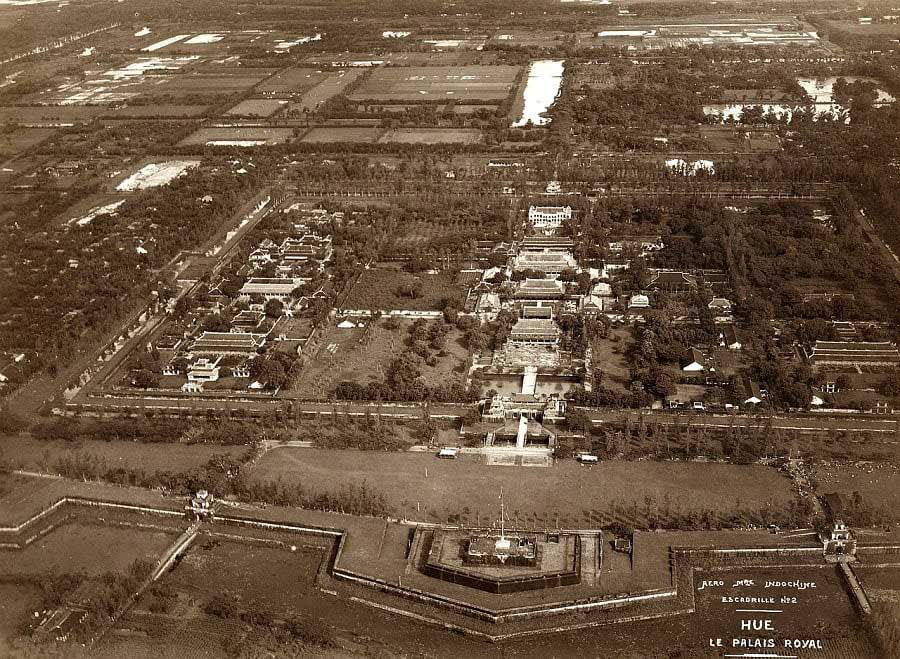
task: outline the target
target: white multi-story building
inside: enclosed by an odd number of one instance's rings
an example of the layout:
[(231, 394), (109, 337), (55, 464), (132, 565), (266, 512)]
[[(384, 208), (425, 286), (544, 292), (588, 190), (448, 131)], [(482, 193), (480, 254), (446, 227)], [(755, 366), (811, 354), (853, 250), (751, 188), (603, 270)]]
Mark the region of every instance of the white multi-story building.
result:
[(572, 208), (569, 206), (529, 206), (528, 217), (529, 221), (535, 229), (542, 230), (552, 230), (560, 228), (563, 222), (572, 218)]
[(197, 361), (189, 365), (187, 377), (189, 382), (216, 382), (219, 378), (219, 363), (221, 358), (217, 358), (211, 362), (208, 358), (199, 358)]

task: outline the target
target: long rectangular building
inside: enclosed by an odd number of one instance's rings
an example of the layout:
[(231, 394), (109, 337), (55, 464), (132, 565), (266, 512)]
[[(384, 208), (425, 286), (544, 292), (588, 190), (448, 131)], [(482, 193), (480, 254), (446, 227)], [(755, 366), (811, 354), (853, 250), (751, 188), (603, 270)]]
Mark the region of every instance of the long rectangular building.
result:
[(546, 319), (519, 319), (510, 331), (509, 340), (513, 345), (558, 345), (560, 337), (560, 331), (554, 321)]
[(815, 366), (824, 366), (828, 365), (841, 366), (883, 366), (896, 367), (900, 366), (900, 351), (893, 342), (859, 342), (837, 341), (817, 341), (807, 352), (807, 357), (810, 363)]
[(239, 332), (203, 332), (194, 342), (189, 352), (199, 356), (208, 355), (241, 355), (245, 356), (253, 354), (266, 343), (266, 335)]

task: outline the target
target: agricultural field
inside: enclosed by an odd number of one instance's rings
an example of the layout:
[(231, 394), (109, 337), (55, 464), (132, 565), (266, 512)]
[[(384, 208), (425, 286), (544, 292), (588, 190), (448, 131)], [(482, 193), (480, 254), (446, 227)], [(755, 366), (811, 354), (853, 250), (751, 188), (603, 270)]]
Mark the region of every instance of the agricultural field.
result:
[(382, 68), (375, 70), (359, 88), (347, 97), (354, 101), (400, 102), (414, 102), (458, 100), (471, 102), (476, 100), (497, 101), (509, 97), (521, 68), (513, 66), (492, 66), (474, 65), (457, 67), (420, 67)]
[(453, 461), (436, 460), (433, 453), (397, 453), (351, 452), (286, 448), (268, 452), (258, 464), (252, 477), (259, 481), (282, 479), (286, 482), (301, 482), (311, 489), (338, 490), (343, 483), (368, 483), (385, 496), (393, 513), (426, 522), (460, 518), (464, 523), (497, 518), (496, 495), (501, 486), (511, 515), (528, 524), (555, 526), (558, 513), (561, 526), (575, 528), (608, 524), (616, 520), (633, 523), (645, 515), (649, 500), (662, 520), (709, 511), (713, 518), (721, 519), (737, 511), (778, 510), (794, 501), (791, 481), (781, 473), (765, 466), (662, 462), (606, 462), (588, 468), (570, 460), (523, 475), (523, 469), (484, 465), (481, 456), (463, 455)]
[(254, 98), (244, 100), (228, 110), (223, 114), (230, 116), (269, 117), (285, 109), (288, 103), (286, 100), (264, 99)]
[(7, 129), (0, 129), (0, 160), (4, 159), (31, 149), (45, 140), (55, 133), (55, 129), (49, 128), (19, 128), (13, 127), (11, 130)]
[(380, 128), (354, 127), (317, 127), (312, 129), (303, 136), (301, 141), (305, 143), (373, 143), (379, 140), (380, 136), (384, 133), (384, 129)]
[(315, 111), (325, 102), (344, 91), (349, 86), (355, 82), (365, 71), (359, 69), (350, 69), (327, 74), (319, 83), (305, 91), (299, 101), (291, 105), (288, 112), (302, 113)]
[(410, 128), (391, 129), (377, 139), (379, 143), (426, 144), (475, 144), (481, 140), (481, 134), (480, 130), (466, 129), (432, 129)]
[[(446, 271), (435, 274), (413, 275), (389, 266), (378, 266), (364, 271), (353, 287), (349, 295), (342, 306), (345, 310), (372, 309), (385, 311), (396, 310), (437, 311), (442, 310), (441, 301), (451, 294), (464, 295), (465, 291), (455, 284), (455, 273)], [(416, 294), (410, 296), (409, 291)]]
[(267, 96), (274, 96), (278, 97), (302, 94), (329, 78), (330, 74), (315, 69), (291, 67), (272, 76), (256, 86), (255, 93)]
[(118, 118), (133, 118), (137, 119), (151, 117), (193, 118), (202, 115), (207, 109), (208, 105), (187, 105), (154, 104), (150, 105), (138, 105), (110, 108), (103, 115)]
[(781, 144), (777, 134), (773, 131), (756, 128), (752, 131), (736, 130), (729, 128), (710, 126), (700, 127), (700, 135), (710, 152), (750, 152), (755, 153), (776, 152), (781, 150)]
[(50, 127), (91, 121), (95, 118), (109, 112), (107, 108), (96, 106), (8, 106), (0, 108), (0, 125), (10, 122), (39, 127)]
[(180, 146), (200, 145), (211, 146), (258, 146), (280, 144), (290, 141), (294, 135), (294, 130), (289, 128), (249, 127), (242, 126), (236, 127), (201, 128), (196, 131), (180, 142)]
[(162, 83), (153, 88), (154, 95), (165, 95), (175, 97), (189, 95), (219, 95), (240, 93), (249, 90), (273, 73), (273, 70), (256, 70), (256, 74), (242, 71), (231, 74), (216, 74), (208, 75), (195, 71), (187, 74), (176, 76), (170, 76)]

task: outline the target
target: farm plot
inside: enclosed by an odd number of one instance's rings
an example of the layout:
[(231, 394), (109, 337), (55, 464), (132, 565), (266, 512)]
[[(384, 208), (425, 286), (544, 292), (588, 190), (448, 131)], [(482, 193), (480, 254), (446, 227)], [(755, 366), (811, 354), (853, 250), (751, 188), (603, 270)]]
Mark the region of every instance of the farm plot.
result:
[(318, 127), (310, 130), (300, 141), (307, 143), (373, 143), (379, 140), (379, 136), (385, 131), (380, 128), (332, 127)]
[(120, 192), (132, 192), (166, 185), (175, 179), (185, 174), (189, 170), (200, 166), (200, 160), (174, 160), (147, 164), (121, 181), (115, 188)]
[(299, 103), (292, 106), (292, 110), (300, 112), (316, 110), (320, 105), (343, 91), (363, 74), (363, 69), (349, 69), (329, 74), (317, 84), (304, 93)]
[(281, 96), (305, 93), (320, 83), (328, 79), (332, 75), (315, 69), (293, 67), (280, 72), (260, 83), (255, 89), (256, 93), (268, 96)]
[(120, 107), (108, 110), (104, 115), (119, 118), (123, 117), (134, 118), (157, 117), (175, 117), (180, 118), (195, 117), (201, 115), (207, 109), (208, 105), (185, 105), (151, 104), (152, 105)]
[(71, 126), (78, 123), (89, 122), (98, 116), (109, 112), (106, 108), (95, 106), (9, 106), (0, 108), (0, 123), (18, 123), (28, 127), (38, 127)]
[(293, 129), (285, 128), (251, 127), (233, 126), (235, 127), (222, 127), (202, 128), (196, 131), (180, 142), (180, 146), (194, 145), (217, 146), (230, 146), (247, 147), (280, 144), (290, 141), (294, 134)]
[(284, 109), (288, 102), (287, 100), (264, 99), (245, 99), (225, 112), (226, 115), (233, 116), (266, 117), (271, 116)]
[(394, 102), (429, 101), (455, 99), (467, 101), (496, 101), (504, 99), (511, 93), (520, 68), (515, 66), (495, 66), (474, 65), (457, 67), (422, 67), (382, 68), (374, 71), (359, 89), (347, 96), (353, 101), (370, 100), (384, 102)]
[(417, 501), (420, 507), (419, 519), (436, 521), (457, 515), (474, 522), (477, 511), (481, 522), (496, 518), (499, 513), (494, 503), (485, 503), (485, 492), (496, 492), (502, 487), (510, 515), (525, 523), (555, 525), (557, 513), (561, 526), (572, 528), (609, 523), (615, 520), (640, 522), (648, 500), (659, 507), (659, 518), (674, 518), (707, 510), (714, 516), (726, 516), (739, 509), (755, 511), (785, 507), (794, 499), (790, 480), (776, 470), (757, 465), (744, 466), (708, 463), (608, 462), (586, 468), (570, 460), (541, 471), (540, 478), (524, 478), (521, 470), (485, 465), (479, 456), (464, 456), (454, 461), (435, 460), (434, 454), (354, 452), (285, 448), (270, 452), (259, 461), (253, 477), (261, 482), (281, 478), (286, 482), (300, 482), (312, 490), (336, 490), (346, 483), (390, 483), (390, 487), (379, 488), (394, 513), (416, 519)]
[(401, 128), (390, 130), (378, 139), (379, 143), (429, 144), (449, 143), (460, 144), (473, 144), (481, 141), (481, 131), (473, 129), (435, 129)]
[(154, 93), (177, 96), (182, 95), (215, 95), (239, 93), (247, 91), (270, 75), (271, 69), (250, 75), (242, 72), (231, 75), (205, 75), (198, 72), (187, 75), (174, 76), (170, 77), (154, 88)]
[(108, 70), (100, 74), (89, 76), (85, 79), (77, 78), (71, 79), (56, 87), (52, 92), (39, 94), (40, 102), (66, 106), (71, 105), (94, 105), (115, 103), (130, 99), (158, 88), (165, 87), (168, 78), (160, 75), (180, 71), (197, 60), (197, 57), (140, 57), (122, 67)]

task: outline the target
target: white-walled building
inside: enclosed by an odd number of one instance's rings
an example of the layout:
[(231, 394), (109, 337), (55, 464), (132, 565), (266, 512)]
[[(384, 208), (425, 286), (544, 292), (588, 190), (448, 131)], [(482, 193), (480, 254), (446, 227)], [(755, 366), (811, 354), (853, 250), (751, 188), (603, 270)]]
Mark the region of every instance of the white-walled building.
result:
[(572, 208), (569, 206), (530, 206), (528, 213), (528, 220), (535, 229), (542, 230), (554, 230), (560, 228), (563, 222), (572, 218)]

